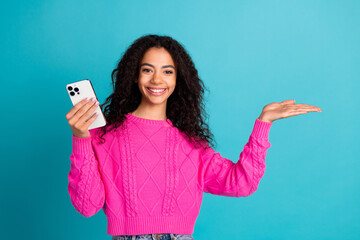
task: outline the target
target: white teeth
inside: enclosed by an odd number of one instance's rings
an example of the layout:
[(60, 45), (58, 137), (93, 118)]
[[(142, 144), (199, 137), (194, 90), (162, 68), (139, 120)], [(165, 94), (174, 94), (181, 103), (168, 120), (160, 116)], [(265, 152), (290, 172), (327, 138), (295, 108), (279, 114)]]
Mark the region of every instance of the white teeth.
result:
[(148, 88), (150, 91), (158, 93), (161, 92), (165, 91), (167, 89), (154, 89)]

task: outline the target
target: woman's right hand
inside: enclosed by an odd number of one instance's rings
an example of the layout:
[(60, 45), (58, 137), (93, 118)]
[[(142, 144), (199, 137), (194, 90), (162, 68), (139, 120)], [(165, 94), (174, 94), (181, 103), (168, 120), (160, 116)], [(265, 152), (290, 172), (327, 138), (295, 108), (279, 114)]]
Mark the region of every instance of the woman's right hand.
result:
[(87, 120), (95, 110), (98, 107), (99, 103), (96, 99), (97, 98), (93, 98), (91, 99), (84, 99), (73, 106), (73, 108), (66, 114), (66, 118), (73, 132), (73, 135), (79, 138), (85, 138), (90, 136), (90, 131), (89, 133), (88, 127), (94, 122), (98, 115), (94, 114), (89, 120)]

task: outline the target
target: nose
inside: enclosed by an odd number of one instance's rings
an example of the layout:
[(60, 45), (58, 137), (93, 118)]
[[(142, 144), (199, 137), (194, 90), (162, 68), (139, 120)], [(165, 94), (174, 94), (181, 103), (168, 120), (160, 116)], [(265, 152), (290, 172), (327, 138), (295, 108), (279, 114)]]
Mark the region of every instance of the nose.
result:
[(162, 79), (161, 78), (160, 73), (155, 73), (152, 79), (152, 81), (154, 84), (158, 84), (161, 83)]

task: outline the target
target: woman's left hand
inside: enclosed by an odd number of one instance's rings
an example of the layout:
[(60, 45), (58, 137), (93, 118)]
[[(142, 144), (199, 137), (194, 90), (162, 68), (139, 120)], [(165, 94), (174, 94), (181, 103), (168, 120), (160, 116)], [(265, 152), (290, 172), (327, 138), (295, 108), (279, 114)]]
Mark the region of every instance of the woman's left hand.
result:
[(270, 122), (271, 123), (276, 120), (302, 114), (307, 114), (307, 112), (321, 112), (320, 108), (312, 105), (302, 104), (295, 104), (295, 100), (287, 100), (282, 102), (278, 103), (277, 102), (268, 104), (264, 107), (262, 112), (259, 118), (259, 120), (266, 122)]

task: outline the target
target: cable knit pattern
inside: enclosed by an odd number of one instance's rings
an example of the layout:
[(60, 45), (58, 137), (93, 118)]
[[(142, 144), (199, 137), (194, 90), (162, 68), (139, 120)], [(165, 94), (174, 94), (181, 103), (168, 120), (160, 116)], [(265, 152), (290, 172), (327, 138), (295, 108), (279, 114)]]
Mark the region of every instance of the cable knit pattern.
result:
[(165, 161), (166, 169), (166, 194), (164, 199), (163, 214), (167, 216), (168, 214), (169, 216), (169, 207), (170, 197), (171, 192), (170, 191), (172, 184), (171, 180), (173, 179), (172, 174), (173, 172), (171, 168), (171, 162), (170, 164), (171, 156), (171, 145), (173, 144), (172, 141), (171, 131), (168, 128), (167, 133), (167, 139), (169, 139), (167, 142), (167, 146), (165, 150), (166, 152), (166, 163)]
[(257, 189), (265, 170), (265, 158), (267, 150), (271, 146), (268, 140), (269, 131), (272, 124), (256, 119), (254, 127), (248, 141), (240, 155), (239, 160), (235, 163), (228, 159), (223, 157), (213, 149), (209, 147), (196, 148), (186, 139), (186, 135), (178, 130), (170, 120), (153, 120), (141, 118), (127, 113), (124, 126), (107, 133), (104, 137), (106, 141), (103, 145), (99, 143), (98, 129), (90, 130), (91, 137), (85, 138), (78, 138), (73, 135), (72, 140), (71, 168), (68, 176), (69, 182), (68, 189), (71, 201), (76, 210), (85, 217), (90, 217), (102, 209), (106, 215), (108, 221), (107, 234), (112, 235), (135, 235), (155, 233), (193, 234), (194, 226), (200, 210), (203, 192), (230, 197), (244, 197), (253, 194)]
[[(122, 174), (123, 172), (124, 180), (124, 186), (126, 202), (126, 214), (128, 217), (132, 217), (132, 211), (131, 202), (132, 198), (130, 190), (130, 184), (131, 186), (130, 180), (130, 176), (131, 170), (129, 166), (129, 158), (131, 161), (131, 156), (129, 143), (129, 139), (128, 138), (123, 140), (126, 145), (125, 152), (125, 157), (126, 158), (122, 159), (123, 163)], [(127, 128), (124, 134), (127, 134), (124, 136), (129, 137), (129, 135), (128, 128)]]
[(70, 157), (71, 163), (71, 170), (68, 177), (69, 182), (68, 189), (72, 203), (78, 212), (87, 217), (94, 215), (103, 206), (105, 197), (104, 186), (103, 182), (101, 179), (98, 168), (98, 162), (96, 161), (94, 153), (91, 146), (90, 138), (81, 139), (79, 138), (73, 141), (73, 152)]
[(170, 210), (170, 216), (174, 215), (174, 203), (176, 199), (175, 198), (176, 186), (178, 185), (179, 177), (179, 172), (176, 166), (177, 166), (177, 162), (176, 161), (177, 157), (177, 153), (179, 145), (174, 143), (178, 143), (178, 136), (177, 131), (173, 131), (170, 129), (167, 131), (171, 132), (170, 139), (169, 141), (171, 150), (170, 153), (172, 154), (169, 156), (170, 168), (171, 177), (170, 175), (171, 184), (170, 187), (171, 187), (170, 196), (170, 206), (168, 206)]

